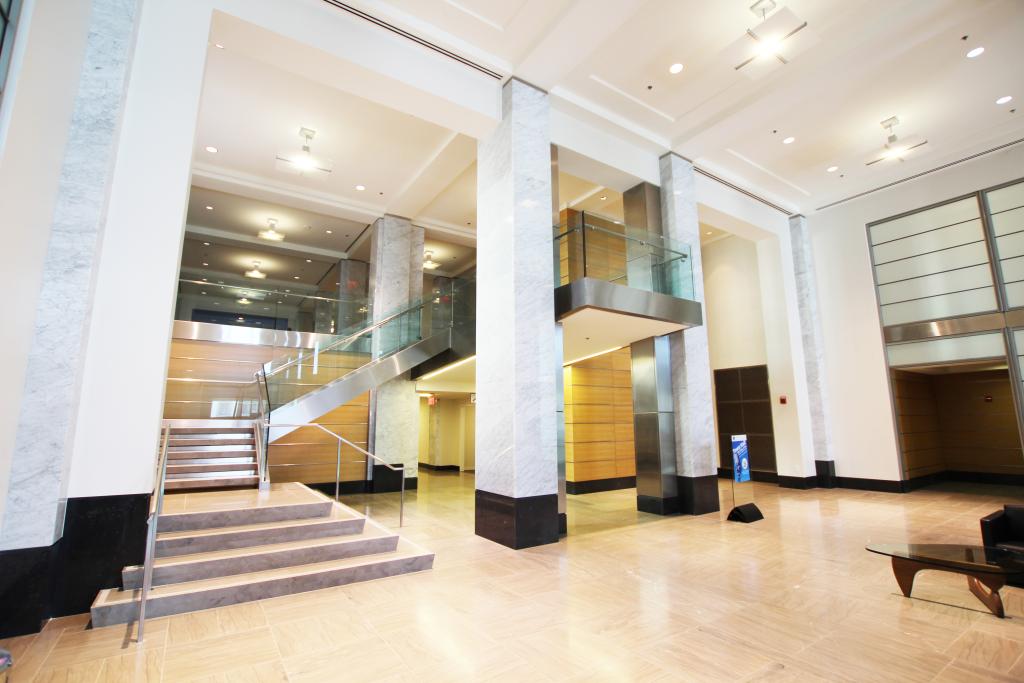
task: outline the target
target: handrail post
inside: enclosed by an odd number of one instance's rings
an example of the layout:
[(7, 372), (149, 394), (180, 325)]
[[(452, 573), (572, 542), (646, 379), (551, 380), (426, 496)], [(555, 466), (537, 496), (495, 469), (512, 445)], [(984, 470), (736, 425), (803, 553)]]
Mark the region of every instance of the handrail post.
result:
[(154, 498), (151, 502), (151, 509), (147, 525), (147, 539), (143, 570), (143, 583), (142, 587), (138, 621), (137, 642), (142, 644), (144, 637), (144, 626), (147, 601), (152, 582), (152, 578), (156, 536), (159, 517), (162, 510), (162, 503), (164, 483), (166, 475), (166, 462), (167, 452), (170, 435), (170, 424), (164, 423), (162, 427), (162, 445), (159, 453), (157, 466), (156, 481), (154, 485)]
[(399, 526), (402, 527), (404, 523), (404, 505), (405, 483), (405, 466), (403, 462), (400, 472), (401, 477), (400, 492), (400, 521)]
[(342, 442), (339, 437), (337, 444), (337, 456), (336, 471), (335, 494), (335, 500), (339, 501), (341, 466), (341, 452)]

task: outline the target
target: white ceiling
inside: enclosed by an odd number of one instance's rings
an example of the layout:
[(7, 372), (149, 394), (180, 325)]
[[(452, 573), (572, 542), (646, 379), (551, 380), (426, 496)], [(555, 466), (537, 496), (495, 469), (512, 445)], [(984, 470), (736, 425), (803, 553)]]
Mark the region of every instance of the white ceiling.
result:
[(683, 329), (682, 325), (617, 313), (591, 308), (585, 308), (561, 319), (563, 327), (563, 339), (564, 363), (574, 362), (584, 357), (613, 350), (639, 340), (671, 333)]
[[(780, 64), (757, 79), (733, 68), (755, 49), (745, 30), (756, 29), (760, 19), (749, 11), (751, 0), (618, 0), (603, 2), (584, 0), (352, 0), (355, 5), (503, 73), (514, 74), (550, 91), (555, 107), (564, 107), (662, 149), (669, 147), (713, 171), (807, 213), (824, 204), (1024, 136), (1024, 117), (994, 103), (1003, 94), (1024, 100), (1020, 65), (1024, 60), (1024, 1), (1006, 0), (778, 0), (778, 12), (789, 11), (809, 25), (797, 36), (808, 45), (785, 66)], [(903, 121), (896, 133), (924, 135), (930, 142), (905, 160), (865, 167), (864, 162), (886, 139), (879, 122), (895, 114)], [(987, 49), (981, 57), (968, 61), (964, 53), (979, 44)], [(670, 64), (683, 63), (681, 74), (669, 74)], [(788, 135), (796, 138), (790, 146), (780, 143)]]

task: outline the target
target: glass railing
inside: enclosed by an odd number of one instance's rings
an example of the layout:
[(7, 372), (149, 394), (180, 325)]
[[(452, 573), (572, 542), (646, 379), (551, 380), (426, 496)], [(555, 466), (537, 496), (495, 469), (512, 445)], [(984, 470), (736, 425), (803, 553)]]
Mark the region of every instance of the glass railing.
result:
[(355, 330), (365, 326), (371, 318), (370, 304), (365, 294), (358, 292), (350, 296), (333, 296), (327, 293), (286, 288), (258, 287), (246, 282), (226, 280), (209, 281), (181, 278), (179, 282), (175, 319), (181, 320), (270, 329), (328, 334), (339, 334), (346, 330)]
[(476, 288), (471, 280), (454, 279), (439, 282), (428, 295), (399, 309), (376, 316), (376, 321), (328, 338), (321, 338), (313, 347), (301, 348), (292, 347), (275, 349), (272, 359), (263, 365), (262, 382), (268, 412), (338, 379), (376, 359), (387, 357), (421, 340), (459, 324), (465, 324), (465, 302)]
[(588, 277), (684, 299), (694, 299), (693, 282), (689, 246), (668, 239), (661, 235), (631, 228), (612, 219), (585, 212), (570, 213), (569, 223), (554, 227), (554, 264), (557, 283), (561, 285)]

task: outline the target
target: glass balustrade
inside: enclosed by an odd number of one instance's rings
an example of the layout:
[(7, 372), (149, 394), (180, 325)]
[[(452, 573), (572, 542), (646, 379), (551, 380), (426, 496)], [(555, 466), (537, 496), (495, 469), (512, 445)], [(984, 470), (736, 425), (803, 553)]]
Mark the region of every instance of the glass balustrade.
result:
[(693, 282), (689, 246), (668, 239), (661, 235), (632, 228), (612, 219), (585, 212), (571, 212), (567, 222), (554, 228), (554, 262), (557, 284), (562, 285), (584, 277), (588, 277), (684, 299), (694, 299)]

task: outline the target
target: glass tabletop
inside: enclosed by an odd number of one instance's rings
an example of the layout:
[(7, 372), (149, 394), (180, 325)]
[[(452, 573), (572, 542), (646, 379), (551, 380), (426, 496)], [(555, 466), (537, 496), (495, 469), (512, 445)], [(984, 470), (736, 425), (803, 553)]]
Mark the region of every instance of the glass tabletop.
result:
[(961, 569), (975, 572), (1007, 575), (1024, 574), (1024, 557), (998, 548), (970, 545), (948, 544), (912, 544), (894, 543), (892, 544), (873, 544), (866, 547), (868, 551), (879, 554), (948, 568)]

